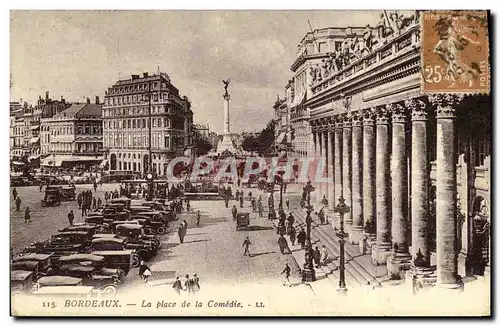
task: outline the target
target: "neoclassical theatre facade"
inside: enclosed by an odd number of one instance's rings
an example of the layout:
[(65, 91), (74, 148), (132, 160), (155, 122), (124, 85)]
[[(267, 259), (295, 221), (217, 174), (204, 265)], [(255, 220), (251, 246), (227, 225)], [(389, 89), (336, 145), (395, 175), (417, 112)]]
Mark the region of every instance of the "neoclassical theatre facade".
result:
[[(479, 275), (489, 272), (489, 226), (491, 201), (490, 188), (491, 120), (492, 99), (486, 95), (438, 94), (425, 95), (421, 93), (421, 81), (420, 24), (416, 19), (389, 36), (370, 39), (371, 43), (349, 60), (339, 61), (338, 55), (331, 56), (329, 60), (335, 60), (330, 68), (309, 60), (323, 54), (301, 54), (298, 60), (302, 65), (295, 72), (305, 71), (307, 89), (300, 101), (289, 99), (292, 128), (296, 134), (309, 137), (306, 147), (303, 137), (295, 137), (295, 156), (320, 156), (326, 158), (329, 183), (316, 184), (316, 200), (327, 197), (329, 214), (335, 228), (339, 226), (339, 217), (332, 212), (341, 195), (351, 209), (344, 217), (350, 243), (360, 245), (360, 251), (371, 254), (372, 262), (377, 265), (387, 264), (388, 274), (399, 273), (402, 277), (421, 274), (442, 287), (456, 287), (460, 277)], [(328, 55), (324, 55), (322, 63), (328, 62)]]

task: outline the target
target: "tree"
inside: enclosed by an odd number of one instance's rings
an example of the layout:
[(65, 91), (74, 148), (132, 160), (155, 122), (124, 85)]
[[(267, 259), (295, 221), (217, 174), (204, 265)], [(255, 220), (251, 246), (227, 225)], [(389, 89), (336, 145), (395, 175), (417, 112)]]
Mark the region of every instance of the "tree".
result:
[(197, 137), (195, 140), (194, 145), (195, 146), (197, 155), (205, 155), (213, 148), (212, 144), (202, 137)]

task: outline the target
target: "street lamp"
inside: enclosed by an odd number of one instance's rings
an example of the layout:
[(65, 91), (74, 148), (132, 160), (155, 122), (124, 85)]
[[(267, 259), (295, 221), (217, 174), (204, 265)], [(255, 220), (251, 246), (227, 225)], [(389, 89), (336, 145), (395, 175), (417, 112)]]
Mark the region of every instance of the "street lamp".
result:
[(340, 231), (335, 234), (339, 237), (340, 251), (340, 267), (339, 265), (340, 274), (339, 287), (337, 291), (341, 294), (345, 294), (347, 290), (345, 282), (345, 245), (346, 239), (349, 235), (344, 230), (344, 215), (350, 211), (350, 207), (345, 204), (345, 200), (342, 195), (339, 199), (339, 204), (334, 208), (334, 212), (338, 213), (340, 216)]
[(316, 280), (315, 275), (315, 271), (313, 265), (313, 253), (311, 239), (311, 221), (312, 223), (311, 215), (313, 208), (310, 202), (311, 196), (311, 192), (316, 190), (309, 180), (306, 185), (303, 189), (305, 195), (303, 197), (307, 196), (307, 203), (306, 207), (307, 211), (306, 220), (306, 237), (305, 260), (304, 267), (302, 273), (302, 282), (312, 282)]

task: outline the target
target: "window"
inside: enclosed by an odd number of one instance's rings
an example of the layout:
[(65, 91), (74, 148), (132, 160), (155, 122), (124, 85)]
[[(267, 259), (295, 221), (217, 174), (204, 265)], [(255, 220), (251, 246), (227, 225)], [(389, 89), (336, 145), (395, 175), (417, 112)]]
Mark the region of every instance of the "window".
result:
[(158, 135), (158, 147), (162, 147), (161, 140), (161, 135)]
[(153, 118), (152, 121), (152, 127), (155, 127), (156, 125), (156, 118)]
[(320, 42), (319, 45), (319, 52), (324, 53), (322, 52), (327, 52), (327, 43), (325, 42)]
[(161, 128), (162, 126), (162, 119), (160, 118), (158, 118), (158, 127)]
[(342, 41), (335, 41), (335, 51), (340, 51), (342, 47)]
[(130, 129), (131, 127), (131, 121), (129, 118), (127, 121), (127, 128)]
[(135, 130), (136, 126), (136, 121), (134, 118), (132, 121), (132, 128), (134, 128)]
[(146, 120), (147, 119), (142, 119), (142, 128), (146, 128), (147, 127)]

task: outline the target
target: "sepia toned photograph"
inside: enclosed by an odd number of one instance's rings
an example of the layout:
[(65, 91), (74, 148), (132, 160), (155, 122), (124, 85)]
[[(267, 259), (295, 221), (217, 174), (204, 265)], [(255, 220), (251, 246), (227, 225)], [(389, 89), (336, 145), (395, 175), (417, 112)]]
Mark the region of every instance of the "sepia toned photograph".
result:
[(491, 90), (491, 14), (484, 10), (10, 10), (10, 202), (10, 315), (17, 317), (76, 317), (80, 316), (147, 317), (201, 316), (392, 317), (406, 316), (491, 317), (491, 254), (493, 108)]

